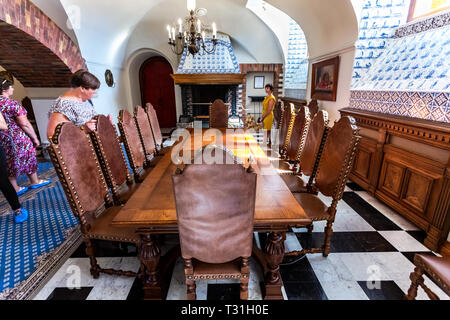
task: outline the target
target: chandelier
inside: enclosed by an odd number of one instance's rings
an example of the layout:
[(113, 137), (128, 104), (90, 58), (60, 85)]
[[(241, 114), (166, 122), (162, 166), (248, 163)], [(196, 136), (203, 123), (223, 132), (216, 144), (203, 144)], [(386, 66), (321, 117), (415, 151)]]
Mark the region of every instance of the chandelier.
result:
[(178, 19), (178, 34), (175, 33), (176, 30), (174, 26), (167, 25), (167, 29), (169, 36), (169, 44), (173, 52), (177, 55), (181, 55), (186, 48), (194, 57), (197, 53), (202, 55), (205, 53), (210, 54), (214, 53), (217, 45), (217, 28), (215, 23), (212, 24), (212, 41), (207, 44), (206, 37), (206, 31), (211, 31), (211, 30), (206, 24), (202, 24), (200, 17), (206, 13), (206, 9), (201, 8), (196, 10), (196, 0), (187, 0), (187, 8), (190, 15), (184, 19), (184, 24), (182, 18)]

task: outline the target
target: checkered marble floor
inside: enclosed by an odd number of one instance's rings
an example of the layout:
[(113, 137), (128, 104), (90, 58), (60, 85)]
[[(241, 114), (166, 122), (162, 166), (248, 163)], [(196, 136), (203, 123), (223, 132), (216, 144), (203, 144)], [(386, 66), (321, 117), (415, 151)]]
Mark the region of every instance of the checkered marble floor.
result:
[[(332, 239), (332, 252), (326, 259), (320, 254), (310, 254), (303, 257), (285, 259), (281, 267), (281, 273), (284, 285), (283, 292), (285, 300), (401, 300), (410, 286), (409, 274), (415, 269), (412, 261), (415, 253), (435, 254), (427, 249), (423, 244), (425, 233), (353, 183), (349, 183), (343, 198), (339, 203)], [(89, 272), (89, 260), (84, 253), (84, 245), (81, 245), (34, 298), (38, 300), (95, 300), (99, 299), (128, 300), (139, 300), (143, 298), (141, 280), (101, 274), (99, 279), (93, 279)], [(137, 271), (139, 267), (136, 247), (101, 241), (97, 243), (97, 254), (101, 267)], [(233, 280), (199, 281), (197, 285), (198, 300), (222, 300), (239, 299), (239, 284)], [(319, 222), (314, 225), (313, 234), (308, 234), (305, 229), (293, 229), (287, 234), (286, 251), (298, 250), (303, 247), (318, 246), (322, 243), (324, 223)], [(187, 298), (182, 259), (178, 259), (168, 279), (170, 285), (167, 300), (177, 300)], [(260, 300), (263, 275), (260, 266), (251, 259), (251, 278), (249, 286), (249, 300)], [(426, 277), (425, 283), (443, 300), (450, 299), (433, 281)], [(177, 236), (163, 236), (163, 253), (178, 243)], [(263, 246), (267, 238), (266, 233), (254, 233), (259, 246)], [(427, 299), (426, 295), (420, 288), (417, 300)], [(321, 196), (329, 204), (331, 199)]]

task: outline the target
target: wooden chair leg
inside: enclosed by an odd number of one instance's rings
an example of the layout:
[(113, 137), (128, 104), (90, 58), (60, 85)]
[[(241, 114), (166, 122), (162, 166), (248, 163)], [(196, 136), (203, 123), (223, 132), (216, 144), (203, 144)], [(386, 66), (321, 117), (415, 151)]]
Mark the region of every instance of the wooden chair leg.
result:
[(196, 300), (196, 284), (194, 280), (189, 280), (187, 276), (186, 278), (187, 292), (187, 300)]
[(184, 259), (185, 267), (184, 269), (186, 281), (187, 291), (187, 300), (196, 300), (196, 284), (194, 279), (193, 281), (193, 268), (192, 259)]
[(411, 273), (410, 278), (412, 282), (407, 295), (405, 295), (405, 299), (408, 300), (414, 300), (417, 296), (418, 287), (421, 286), (424, 290), (428, 297), (432, 300), (440, 300), (440, 298), (430, 289), (425, 285), (423, 276), (424, 272), (424, 270), (420, 267), (416, 267), (414, 271), (414, 272)]
[(248, 277), (246, 278), (241, 278), (240, 283), (240, 299), (243, 300), (248, 300), (248, 287), (249, 279)]
[(307, 226), (308, 233), (311, 234), (312, 234), (314, 227), (313, 223), (311, 223), (311, 224)]
[(324, 231), (325, 232), (325, 236), (323, 248), (323, 256), (326, 257), (328, 256), (331, 251), (331, 238), (333, 231), (332, 227), (333, 221), (328, 221)]
[(90, 260), (90, 266), (91, 264), (90, 272), (94, 279), (98, 279), (99, 277), (100, 272), (100, 268), (95, 257), (95, 253), (94, 246), (91, 241), (90, 239), (85, 238), (84, 241), (86, 246), (86, 250), (85, 251), (88, 256)]
[(407, 294), (405, 297), (406, 300), (415, 300), (415, 299), (417, 295), (418, 286), (424, 281), (423, 276), (423, 272), (422, 268), (418, 267), (417, 266), (411, 274), (410, 273), (410, 278), (412, 282)]

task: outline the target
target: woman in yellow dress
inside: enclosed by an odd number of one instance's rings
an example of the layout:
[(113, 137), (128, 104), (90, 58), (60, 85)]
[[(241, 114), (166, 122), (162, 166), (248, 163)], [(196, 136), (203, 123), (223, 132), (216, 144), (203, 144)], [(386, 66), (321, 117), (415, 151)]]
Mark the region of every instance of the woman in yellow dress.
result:
[(273, 110), (277, 100), (276, 99), (273, 94), (273, 87), (270, 83), (265, 86), (265, 90), (267, 94), (267, 96), (262, 103), (263, 105), (263, 112), (261, 120), (264, 124), (263, 129), (267, 131), (267, 135), (268, 139), (267, 144), (271, 145), (271, 130), (274, 118)]

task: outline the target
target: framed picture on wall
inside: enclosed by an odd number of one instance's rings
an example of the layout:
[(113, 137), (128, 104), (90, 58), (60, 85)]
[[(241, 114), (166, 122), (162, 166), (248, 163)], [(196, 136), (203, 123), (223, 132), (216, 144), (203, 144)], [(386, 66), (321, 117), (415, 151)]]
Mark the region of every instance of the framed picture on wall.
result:
[(333, 58), (315, 63), (312, 64), (312, 77), (311, 94), (311, 98), (315, 100), (336, 101), (338, 80), (339, 62), (339, 56)]
[(254, 79), (254, 89), (264, 89), (264, 81), (265, 77), (263, 76), (255, 76)]

